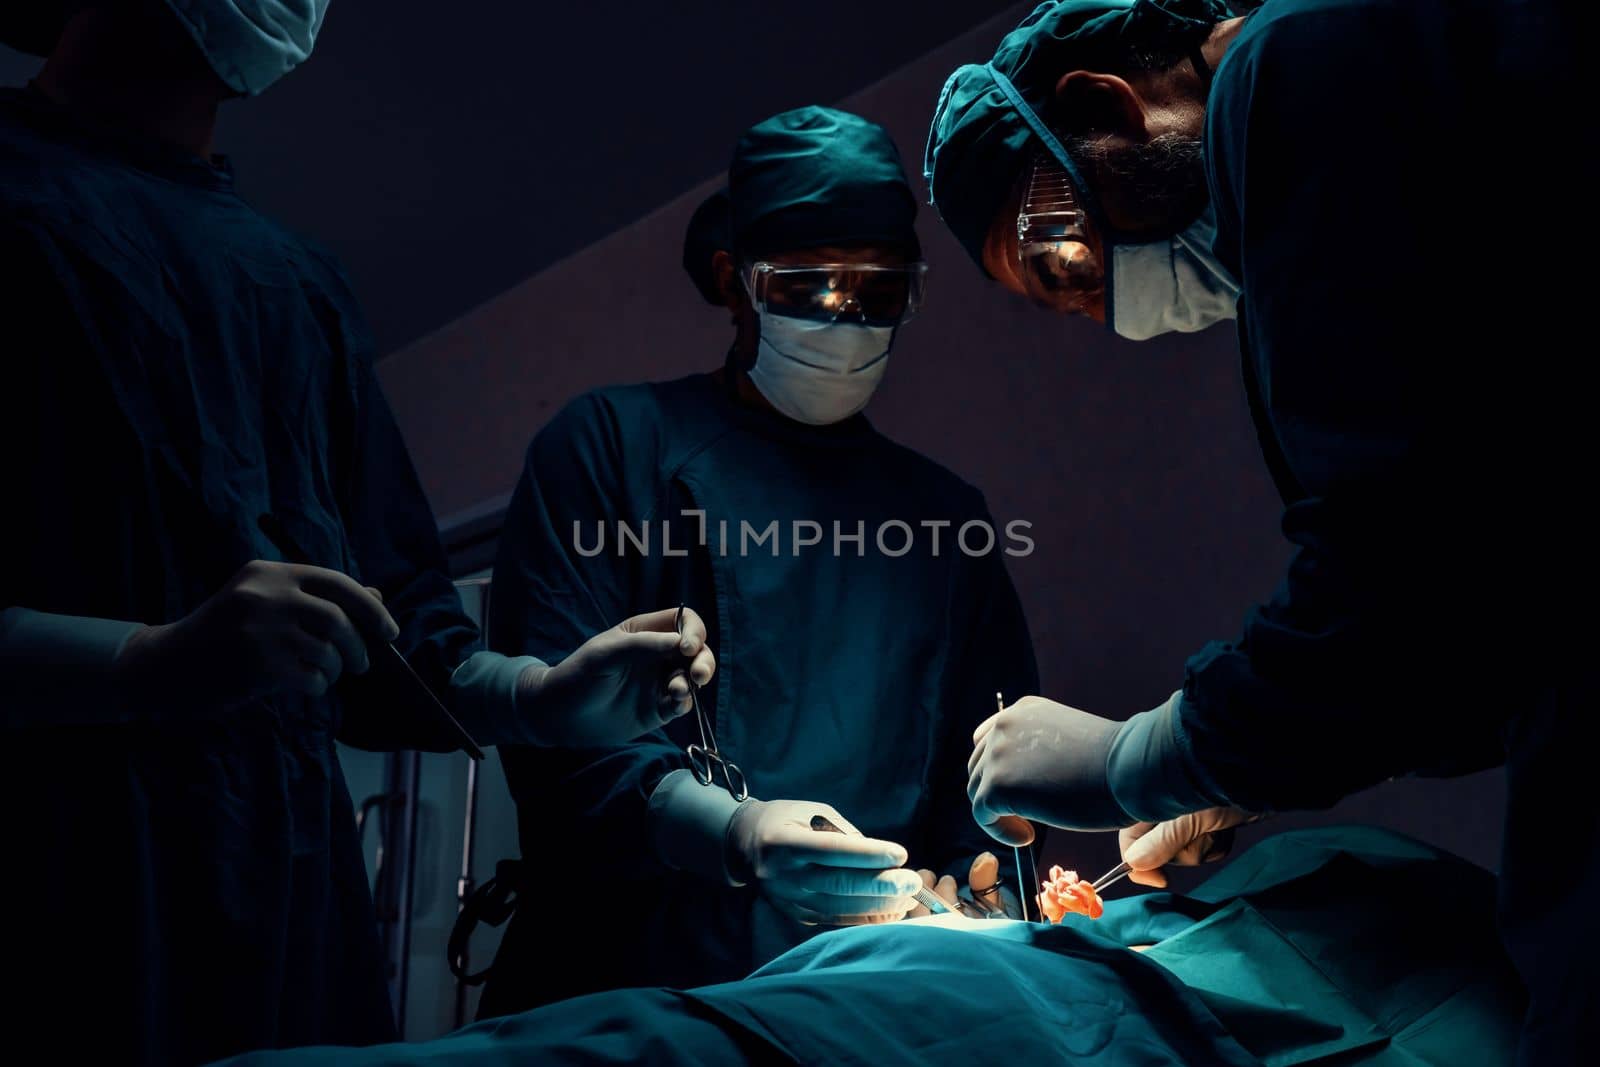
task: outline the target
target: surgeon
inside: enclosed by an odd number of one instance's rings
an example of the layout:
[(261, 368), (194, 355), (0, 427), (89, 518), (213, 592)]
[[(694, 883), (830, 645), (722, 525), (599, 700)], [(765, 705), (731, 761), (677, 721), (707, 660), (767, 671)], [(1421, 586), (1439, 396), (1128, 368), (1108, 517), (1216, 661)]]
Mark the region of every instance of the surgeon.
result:
[(557, 666), (482, 651), (452, 588), (433, 520), (375, 376), (373, 343), (337, 264), (246, 206), (211, 143), (219, 103), (263, 90), (310, 53), (324, 3), (120, 0), (5, 5), (0, 39), (50, 57), (29, 88), (0, 92), (0, 329), (7, 381), (0, 391), (0, 827), (6, 850), (3, 905), (10, 1037), (79, 1062), (187, 1064), (259, 1047), (392, 1041), (395, 1029), (354, 817), (333, 744), (450, 749), (457, 741), (404, 684), (390, 642), (482, 743), (566, 744), (625, 741), (689, 709), (687, 677), (708, 682), (713, 663), (699, 618), (668, 610), (596, 625)]
[[(737, 979), (823, 928), (898, 920), (913, 909), (912, 891), (942, 875), (947, 896), (978, 893), (976, 908), (1003, 909), (996, 862), (961, 793), (971, 731), (993, 708), (996, 689), (1021, 694), (1037, 682), (1031, 640), (1004, 564), (1004, 549), (1025, 550), (992, 523), (979, 492), (936, 464), (881, 435), (862, 413), (892, 365), (915, 373), (912, 317), (922, 299), (924, 267), (914, 226), (916, 206), (891, 137), (878, 125), (842, 111), (808, 106), (771, 117), (741, 135), (729, 166), (726, 204), (713, 197), (691, 228), (684, 261), (702, 296), (714, 296), (733, 321), (733, 342), (720, 368), (673, 381), (604, 389), (576, 399), (534, 438), (510, 506), (495, 570), (491, 633), (500, 650), (552, 660), (632, 605), (676, 601), (700, 606), (721, 659), (717, 685), (698, 691), (707, 734), (689, 717), (626, 746), (563, 751), (510, 749), (504, 753), (524, 847), (522, 901), (489, 977), (482, 1011), (497, 1015), (583, 992), (628, 985), (689, 985)], [(721, 762), (697, 757), (708, 774), (697, 779), (686, 746), (719, 749)]]
[(938, 100), (924, 165), (933, 203), (976, 262), (1002, 286), (1051, 311), (1089, 316), (1132, 341), (1238, 318), (1246, 393), (1294, 553), (1279, 591), (1249, 614), (1237, 639), (1210, 644), (1189, 660), (1178, 694), (1122, 723), (1034, 696), (1014, 703), (976, 730), (969, 789), (977, 817), (1006, 838), (1015, 815), (1079, 830), (1123, 827), (1124, 855), (1147, 882), (1169, 861), (1195, 862), (1224, 852), (1228, 830), (1254, 813), (1329, 806), (1346, 794), (1407, 773), (1454, 773), (1505, 762), (1509, 789), (1501, 883), (1502, 934), (1532, 993), (1520, 1055), (1526, 1063), (1574, 1063), (1598, 1008), (1592, 970), (1600, 880), (1594, 804), (1578, 794), (1594, 749), (1577, 735), (1577, 655), (1567, 622), (1578, 395), (1561, 323), (1594, 300), (1567, 263), (1561, 211), (1592, 200), (1595, 173), (1577, 143), (1577, 40), (1556, 4), (1483, 2), (1449, 5), (1399, 0), (1273, 0), (1251, 14), (1208, 0), (1059, 0), (1039, 6), (985, 64), (957, 69)]

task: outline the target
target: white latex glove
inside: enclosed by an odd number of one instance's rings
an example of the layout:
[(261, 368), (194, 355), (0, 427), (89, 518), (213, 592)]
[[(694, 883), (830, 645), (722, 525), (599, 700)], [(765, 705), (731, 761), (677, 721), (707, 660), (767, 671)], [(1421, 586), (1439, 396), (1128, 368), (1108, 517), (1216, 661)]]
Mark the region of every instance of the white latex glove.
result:
[(393, 641), (400, 632), (378, 592), (339, 572), (315, 566), (258, 560), (246, 564), (216, 593), (188, 615), (174, 623), (144, 627), (128, 636), (113, 667), (121, 690), (135, 702), (158, 702), (172, 707), (225, 703), (275, 692), (296, 692), (316, 697), (324, 693), (345, 673), (363, 674), (369, 667), (367, 640)]
[(1157, 823), (1141, 822), (1120, 830), (1119, 841), (1122, 857), (1132, 868), (1128, 878), (1135, 883), (1159, 888), (1167, 886), (1167, 879), (1162, 869), (1167, 863), (1188, 866), (1225, 859), (1232, 847), (1235, 827), (1260, 820), (1262, 816), (1231, 807), (1214, 807)]
[(621, 744), (657, 728), (691, 710), (688, 675), (700, 686), (709, 682), (715, 671), (715, 657), (707, 645), (704, 621), (692, 610), (684, 609), (681, 635), (677, 628), (678, 609), (670, 608), (628, 619), (588, 640), (556, 667), (533, 666), (524, 671), (518, 684), (517, 707), (528, 723), (536, 743), (553, 746), (577, 747)]
[[(741, 867), (739, 881), (755, 881), (778, 909), (802, 924), (845, 926), (901, 920), (914, 905), (912, 896), (923, 884), (916, 873), (904, 868), (908, 852), (893, 842), (864, 837), (829, 804), (792, 800), (763, 801), (751, 799), (740, 806), (728, 828), (728, 841), (735, 865)], [(812, 819), (820, 814), (845, 833), (812, 830)]]
[(1117, 828), (1132, 821), (1115, 801), (1107, 780), (1107, 756), (1122, 724), (1036, 696), (1025, 697), (986, 720), (974, 731), (974, 751), (969, 761), (968, 793), (976, 820), (992, 837), (1013, 847), (1032, 843), (1033, 833), (1023, 820), (1031, 820), (1066, 829), (1101, 830)]

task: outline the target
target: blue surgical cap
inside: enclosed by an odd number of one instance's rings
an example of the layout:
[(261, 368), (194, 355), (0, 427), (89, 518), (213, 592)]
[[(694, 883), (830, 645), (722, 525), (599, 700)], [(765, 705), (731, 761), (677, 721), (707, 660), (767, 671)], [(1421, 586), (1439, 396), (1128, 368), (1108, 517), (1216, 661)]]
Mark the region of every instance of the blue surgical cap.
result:
[(739, 138), (728, 172), (733, 241), (740, 255), (750, 256), (785, 250), (851, 243), (879, 243), (901, 245), (920, 255), (914, 224), (917, 205), (894, 142), (883, 127), (855, 115), (830, 108), (810, 106), (781, 113), (749, 129)]
[(930, 202), (972, 258), (981, 265), (985, 236), (1018, 175), (1040, 146), (1037, 137), (996, 82), (995, 71), (1009, 80), (1032, 110), (1045, 115), (1061, 75), (1076, 70), (1117, 70), (1131, 50), (1181, 38), (1192, 42), (1240, 5), (1219, 0), (1054, 0), (1040, 5), (1002, 41), (989, 64), (960, 66), (948, 79), (939, 98), (929, 132), (923, 167)]
[(256, 94), (309, 57), (330, 0), (8, 0), (0, 9), (0, 42), (31, 55), (49, 55), (65, 27), (78, 12), (89, 7), (121, 6), (155, 11), (166, 9), (193, 40), (213, 71), (226, 85), (243, 94)]

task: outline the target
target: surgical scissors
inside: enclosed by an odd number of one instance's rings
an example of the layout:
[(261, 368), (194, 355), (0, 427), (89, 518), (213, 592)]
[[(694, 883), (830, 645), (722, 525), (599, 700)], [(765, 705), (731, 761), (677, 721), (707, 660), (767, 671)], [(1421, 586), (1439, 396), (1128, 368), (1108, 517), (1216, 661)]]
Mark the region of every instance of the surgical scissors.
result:
[[(738, 766), (721, 755), (710, 721), (703, 711), (698, 698), (699, 686), (687, 671), (684, 676), (690, 690), (690, 697), (701, 740), (698, 745), (691, 743), (686, 749), (693, 775), (705, 787), (713, 784), (715, 766), (721, 767), (728, 792), (734, 800), (742, 802), (750, 796), (744, 775)], [(675, 629), (681, 636), (685, 606), (681, 601), (675, 620)]]

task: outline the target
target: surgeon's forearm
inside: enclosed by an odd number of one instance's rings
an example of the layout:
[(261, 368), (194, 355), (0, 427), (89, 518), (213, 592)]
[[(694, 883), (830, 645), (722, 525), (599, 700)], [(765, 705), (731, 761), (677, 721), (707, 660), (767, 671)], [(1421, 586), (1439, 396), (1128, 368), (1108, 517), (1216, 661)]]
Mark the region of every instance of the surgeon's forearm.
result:
[(118, 724), (131, 720), (133, 711), (122, 698), (116, 669), (119, 656), (130, 635), (144, 627), (140, 623), (47, 613), (14, 606), (0, 610), (0, 720), (7, 729), (39, 728)]
[(496, 652), (478, 651), (458, 666), (450, 678), (451, 707), (466, 729), (481, 744), (537, 744), (530, 722), (534, 711), (522, 695), (528, 687), (524, 683), (529, 672), (541, 672), (548, 669), (544, 661), (532, 656), (509, 657)]
[(730, 869), (728, 840), (734, 817), (742, 805), (724, 789), (704, 787), (689, 770), (680, 768), (666, 775), (651, 793), (648, 808), (649, 832), (656, 856), (668, 867), (697, 875), (719, 885), (736, 886), (745, 882)]
[(1198, 762), (1183, 737), (1182, 724), (1183, 696), (1179, 691), (1159, 707), (1133, 716), (1120, 728), (1107, 757), (1107, 780), (1117, 804), (1136, 820), (1156, 822), (1210, 807), (1226, 806), (1228, 802), (1212, 778)]

